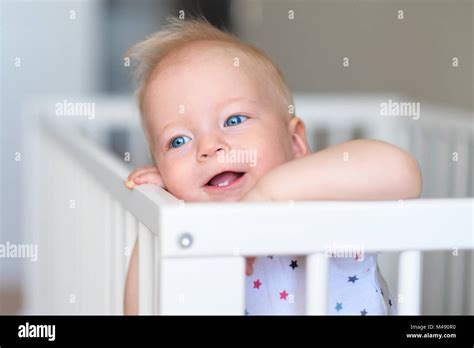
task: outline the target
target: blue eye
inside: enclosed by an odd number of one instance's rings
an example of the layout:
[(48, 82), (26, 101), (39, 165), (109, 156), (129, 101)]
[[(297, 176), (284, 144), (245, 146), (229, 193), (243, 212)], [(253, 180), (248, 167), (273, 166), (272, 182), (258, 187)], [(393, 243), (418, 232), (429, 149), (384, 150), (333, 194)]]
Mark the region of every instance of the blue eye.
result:
[(234, 116), (230, 116), (225, 122), (225, 127), (234, 126), (243, 122), (247, 119), (248, 119), (248, 117), (243, 115), (232, 115)]
[(188, 141), (192, 139), (186, 136), (180, 136), (173, 138), (171, 142), (170, 143), (169, 147), (172, 148), (177, 148), (183, 145), (188, 142)]

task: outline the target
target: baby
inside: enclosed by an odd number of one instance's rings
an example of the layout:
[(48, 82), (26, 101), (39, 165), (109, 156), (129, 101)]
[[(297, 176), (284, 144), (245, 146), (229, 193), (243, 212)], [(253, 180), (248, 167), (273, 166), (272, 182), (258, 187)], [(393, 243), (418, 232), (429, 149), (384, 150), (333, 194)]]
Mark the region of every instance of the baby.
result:
[[(126, 55), (138, 61), (136, 72), (138, 102), (154, 166), (137, 169), (127, 178), (126, 185), (130, 190), (136, 185), (147, 183), (159, 185), (178, 198), (187, 202), (206, 201), (374, 200), (399, 200), (419, 197), (422, 187), (421, 175), (416, 161), (405, 151), (384, 142), (372, 140), (353, 140), (311, 154), (308, 144), (303, 121), (294, 114), (292, 95), (279, 69), (265, 53), (213, 27), (203, 19), (186, 21), (172, 20), (166, 28), (132, 47)], [(300, 256), (267, 256), (246, 258), (246, 303), (245, 314), (304, 314), (304, 274), (305, 259)], [(331, 258), (329, 264), (327, 313), (364, 315), (394, 313), (394, 304), (378, 268), (375, 253), (348, 258)], [(138, 313), (138, 255), (136, 243), (132, 256), (127, 277), (125, 293), (125, 314)], [(236, 154), (254, 154), (240, 157), (241, 161), (235, 161)]]

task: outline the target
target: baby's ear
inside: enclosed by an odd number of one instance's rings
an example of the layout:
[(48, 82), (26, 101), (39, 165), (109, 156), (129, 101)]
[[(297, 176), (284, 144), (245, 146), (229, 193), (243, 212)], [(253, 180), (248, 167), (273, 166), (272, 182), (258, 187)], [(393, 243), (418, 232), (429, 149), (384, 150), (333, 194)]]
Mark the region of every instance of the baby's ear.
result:
[(303, 121), (295, 116), (291, 118), (288, 124), (288, 130), (291, 137), (291, 141), (292, 145), (293, 153), (296, 158), (302, 157), (308, 155), (310, 152), (310, 148), (307, 141), (306, 134), (305, 125)]

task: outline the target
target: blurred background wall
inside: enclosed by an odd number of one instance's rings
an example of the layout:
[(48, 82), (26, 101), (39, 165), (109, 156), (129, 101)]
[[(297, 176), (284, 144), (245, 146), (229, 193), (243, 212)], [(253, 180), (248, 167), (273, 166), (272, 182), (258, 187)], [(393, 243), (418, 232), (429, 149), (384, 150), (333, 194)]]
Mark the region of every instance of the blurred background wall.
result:
[[(407, 95), (413, 99), (444, 103), (473, 110), (473, 2), (464, 0), (442, 1), (438, 0), (430, 1), (361, 1), (267, 0), (261, 1), (243, 0), (232, 2), (232, 26), (240, 37), (264, 49), (278, 62), (294, 91), (325, 93), (395, 92)], [(458, 57), (459, 64), (455, 69), (452, 65), (452, 57)], [(343, 68), (343, 57), (349, 57), (349, 67)], [(292, 14), (294, 19), (287, 18)]]
[[(465, 109), (473, 113), (473, 2), (468, 0), (438, 1), (352, 1), (286, 0), (203, 0), (199, 1), (171, 0), (106, 0), (98, 1), (84, 0), (80, 1), (6, 1), (0, 2), (1, 36), (1, 126), (0, 139), (1, 191), (0, 242), (21, 243), (22, 239), (21, 161), (15, 160), (16, 153), (22, 151), (20, 143), (22, 132), (20, 120), (21, 104), (28, 96), (39, 94), (85, 95), (97, 93), (108, 94), (114, 93), (131, 94), (130, 67), (124, 65), (123, 54), (130, 45), (157, 30), (164, 24), (166, 16), (176, 16), (183, 10), (186, 16), (202, 13), (216, 26), (230, 30), (243, 39), (265, 50), (281, 67), (293, 91), (323, 94), (393, 93), (405, 95), (412, 101), (426, 100)], [(21, 298), (21, 261), (0, 258), (0, 313), (15, 312)], [(344, 57), (349, 58), (349, 67), (342, 66)], [(453, 58), (457, 58), (458, 66), (453, 66)]]
[[(2, 1), (0, 9), (1, 25), (1, 144), (1, 203), (0, 242), (22, 243), (22, 219), (23, 215), (21, 197), (21, 161), (15, 161), (15, 153), (22, 153), (21, 144), (22, 132), (20, 118), (22, 102), (30, 95), (47, 93), (89, 93), (98, 91), (101, 85), (102, 69), (99, 63), (101, 54), (100, 45), (103, 40), (101, 27), (101, 3), (90, 1), (64, 2)], [(20, 298), (19, 281), (23, 261), (5, 258), (0, 260), (0, 292), (4, 295), (0, 300), (0, 312), (13, 312), (18, 307)]]

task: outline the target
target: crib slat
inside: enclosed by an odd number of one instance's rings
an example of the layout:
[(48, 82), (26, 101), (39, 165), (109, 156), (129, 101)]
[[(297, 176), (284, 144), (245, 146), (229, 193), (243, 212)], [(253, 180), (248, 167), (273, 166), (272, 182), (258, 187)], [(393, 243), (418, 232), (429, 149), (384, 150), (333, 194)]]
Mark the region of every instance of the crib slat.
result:
[[(463, 314), (472, 315), (474, 315), (474, 296), (471, 295), (474, 293), (474, 271), (470, 266), (470, 272), (468, 272), (467, 278), (466, 283), (467, 281), (467, 286), (465, 294), (466, 296), (466, 306)], [(467, 260), (469, 266), (470, 265), (474, 264), (474, 251), (473, 252), (472, 250), (468, 252)]]
[[(431, 157), (433, 161), (432, 169), (433, 167), (436, 171), (436, 175), (433, 179), (433, 193), (432, 197), (448, 197), (450, 192), (450, 171), (453, 165), (452, 162), (452, 155), (449, 146), (450, 144), (449, 139), (450, 137), (449, 130), (441, 129), (437, 129), (433, 134), (434, 140)], [(422, 173), (423, 177), (427, 175), (427, 173)]]
[(421, 286), (422, 282), (421, 283), (422, 255), (420, 251), (405, 251), (400, 253), (399, 266), (399, 297), (399, 314), (406, 315), (420, 315)]
[(116, 291), (114, 282), (115, 278), (115, 274), (114, 269), (115, 265), (114, 254), (114, 249), (113, 247), (116, 240), (114, 233), (115, 225), (114, 216), (115, 204), (109, 195), (103, 193), (104, 207), (104, 218), (105, 222), (104, 226), (105, 228), (104, 232), (105, 236), (104, 243), (105, 263), (104, 286), (104, 314), (108, 314), (115, 313), (114, 308)]
[(473, 160), (469, 158), (470, 150), (469, 152), (470, 144), (470, 138), (469, 134), (465, 134), (460, 131), (457, 131), (455, 140), (453, 138), (453, 156), (452, 160), (453, 176), (452, 175), (453, 195), (455, 197), (467, 197), (469, 193), (469, 188), (470, 184), (469, 181), (472, 181), (472, 177), (468, 177), (469, 173), (470, 160)]
[(111, 243), (112, 241), (113, 254), (112, 252), (113, 270), (113, 303), (112, 312), (115, 314), (123, 314), (123, 302), (125, 278), (124, 266), (125, 262), (124, 248), (125, 242), (125, 217), (123, 209), (119, 203), (115, 201), (113, 204), (113, 227), (111, 232), (112, 236)]
[(154, 242), (153, 233), (141, 223), (139, 223), (138, 231), (139, 237), (139, 281), (139, 313), (142, 315), (152, 315), (154, 306), (153, 300), (154, 270)]
[(395, 139), (394, 144), (403, 149), (408, 151), (410, 150), (412, 133), (412, 128), (409, 126), (403, 123), (398, 122), (395, 126), (396, 127), (395, 132)]
[(447, 268), (449, 271), (445, 279), (449, 285), (446, 286), (447, 294), (443, 313), (448, 315), (463, 314), (463, 309), (468, 304), (464, 302), (464, 293), (468, 285), (468, 279), (466, 269), (468, 259), (465, 251), (454, 250), (450, 253), (446, 253)]
[(328, 257), (323, 253), (318, 253), (314, 254), (308, 255), (306, 262), (307, 267), (306, 272), (306, 313), (309, 315), (323, 315), (327, 313), (327, 283)]
[(430, 290), (423, 293), (421, 308), (423, 309), (423, 315), (438, 315), (444, 313), (444, 299), (446, 298), (447, 292), (446, 280), (449, 273), (448, 264), (448, 259), (449, 257), (447, 253), (443, 251), (437, 251), (431, 252), (432, 251), (424, 253), (423, 257), (422, 266), (423, 271), (422, 276), (422, 282), (425, 287)]
[[(104, 305), (109, 305), (109, 300), (105, 300), (104, 285), (107, 284), (109, 277), (105, 274), (111, 270), (107, 268), (107, 260), (110, 248), (109, 241), (106, 241), (106, 227), (104, 224), (104, 214), (91, 214), (90, 211), (103, 211), (104, 206), (101, 201), (101, 192), (94, 178), (86, 173), (82, 173), (85, 179), (85, 187), (83, 201), (76, 203), (76, 209), (80, 209), (85, 211), (87, 228), (84, 232), (88, 241), (87, 245), (89, 257), (86, 261), (87, 269), (87, 285), (86, 292), (87, 308), (87, 313), (94, 315), (103, 314), (106, 310)], [(109, 249), (105, 253), (104, 249)], [(91, 242), (95, 239), (95, 243)]]
[[(86, 233), (88, 230), (88, 226), (87, 213), (85, 209), (78, 209), (77, 212), (79, 219), (78, 230), (83, 232), (79, 234), (79, 242), (78, 246), (80, 254), (80, 274), (79, 285), (77, 293), (77, 299), (79, 311), (82, 315), (88, 313), (88, 304), (87, 292), (88, 282), (88, 266), (87, 262), (90, 258), (89, 248), (84, 246), (88, 246), (88, 236)], [(78, 175), (77, 182), (79, 190), (78, 199), (76, 203), (81, 201), (85, 195), (85, 189), (86, 185), (84, 175)]]
[(159, 246), (159, 238), (155, 237), (154, 238), (154, 280), (153, 287), (154, 305), (153, 310), (154, 314), (160, 314), (159, 301), (161, 291), (160, 286), (161, 258)]

